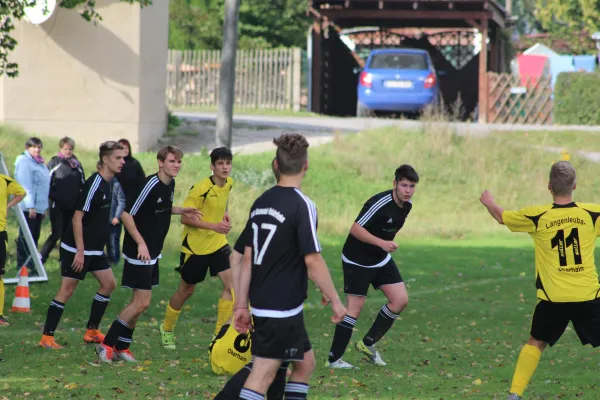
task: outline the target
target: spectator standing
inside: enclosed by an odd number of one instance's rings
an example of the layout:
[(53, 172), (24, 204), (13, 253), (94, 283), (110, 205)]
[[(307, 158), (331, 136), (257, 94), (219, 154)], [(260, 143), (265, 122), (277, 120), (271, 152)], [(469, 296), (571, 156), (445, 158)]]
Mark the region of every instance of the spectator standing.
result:
[(112, 265), (118, 264), (120, 260), (120, 247), (121, 225), (121, 215), (126, 206), (126, 198), (123, 190), (117, 178), (113, 178), (111, 182), (112, 199), (110, 217), (110, 227), (109, 238), (107, 242), (107, 254), (109, 261)]
[[(50, 181), (50, 177), (49, 172), (44, 163), (44, 159), (41, 155), (43, 144), (39, 138), (35, 137), (30, 137), (25, 144), (25, 152), (17, 157), (15, 161), (15, 179), (22, 185), (26, 192), (26, 196), (19, 205), (24, 214), (36, 247), (39, 239), (42, 221), (48, 208), (48, 201)], [(17, 241), (17, 270), (22, 266), (27, 265), (30, 275), (36, 276), (37, 272), (33, 267), (33, 263), (30, 257), (28, 262), (29, 250), (22, 229), (20, 229)]]
[(47, 165), (50, 175), (50, 190), (49, 188), (51, 233), (42, 248), (41, 252), (42, 262), (45, 263), (56, 244), (61, 237), (73, 217), (76, 201), (80, 191), (85, 182), (85, 175), (82, 165), (73, 153), (75, 146), (74, 140), (68, 137), (63, 137), (59, 142), (59, 152), (50, 161)]
[[(132, 156), (131, 147), (129, 140), (123, 138), (118, 141), (124, 147), (125, 163), (120, 173), (116, 174), (115, 177), (118, 181), (122, 192), (125, 196), (127, 205), (130, 200), (134, 202), (145, 183), (145, 173), (139, 161)], [(111, 224), (109, 241), (107, 247), (109, 260), (114, 261), (114, 254), (120, 253), (120, 240), (122, 228), (122, 224), (119, 219), (118, 224), (112, 224), (113, 220), (111, 212)]]

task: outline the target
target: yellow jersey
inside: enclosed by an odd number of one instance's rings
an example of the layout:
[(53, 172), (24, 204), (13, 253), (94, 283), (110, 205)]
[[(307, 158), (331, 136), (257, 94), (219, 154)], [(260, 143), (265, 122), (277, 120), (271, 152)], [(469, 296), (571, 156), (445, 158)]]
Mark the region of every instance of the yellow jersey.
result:
[(13, 179), (6, 175), (0, 173), (0, 231), (4, 231), (6, 229), (7, 219), (7, 210), (6, 206), (9, 201), (9, 196), (18, 196), (25, 195), (26, 193), (25, 189), (18, 183)]
[[(233, 186), (233, 180), (228, 176), (223, 187), (216, 185), (212, 176), (196, 183), (190, 190), (184, 202), (184, 207), (193, 207), (199, 209), (203, 214), (202, 220), (211, 223), (218, 223), (223, 220), (227, 206), (229, 194)], [(228, 243), (225, 235), (206, 229), (202, 229), (188, 226), (184, 226), (182, 237), (182, 246), (181, 250), (183, 253), (197, 255), (205, 255), (213, 253)]]
[(592, 300), (599, 297), (600, 287), (594, 259), (595, 242), (600, 233), (600, 205), (573, 202), (566, 205), (553, 204), (527, 208), (517, 211), (503, 211), (502, 218), (504, 223), (512, 232), (526, 232), (533, 238), (535, 249), (535, 263), (537, 298), (553, 302), (579, 302)]
[(213, 341), (209, 348), (209, 357), (212, 370), (215, 375), (234, 375), (251, 361), (251, 341), (250, 334), (241, 334), (237, 332), (232, 325), (224, 325), (219, 334)]

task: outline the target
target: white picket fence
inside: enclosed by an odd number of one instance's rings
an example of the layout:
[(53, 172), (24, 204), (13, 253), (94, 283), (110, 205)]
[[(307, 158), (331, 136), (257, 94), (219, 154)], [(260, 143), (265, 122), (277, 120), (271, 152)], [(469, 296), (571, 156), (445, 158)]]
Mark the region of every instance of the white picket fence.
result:
[[(237, 51), (234, 106), (238, 108), (258, 109), (301, 110), (301, 50), (297, 48), (289, 49), (257, 49)], [(218, 103), (221, 50), (191, 50), (187, 51), (169, 50), (167, 70), (167, 100), (170, 107), (217, 107)]]

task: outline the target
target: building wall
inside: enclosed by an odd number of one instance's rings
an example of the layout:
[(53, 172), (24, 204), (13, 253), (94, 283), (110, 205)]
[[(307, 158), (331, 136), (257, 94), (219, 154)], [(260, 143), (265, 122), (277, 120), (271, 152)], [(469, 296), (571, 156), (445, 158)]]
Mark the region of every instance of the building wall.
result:
[(165, 130), (167, 114), (165, 97), (167, 52), (168, 48), (168, 1), (155, 1), (151, 7), (142, 9), (137, 5), (132, 6), (117, 0), (98, 0), (97, 9), (104, 20), (95, 26), (82, 18), (76, 10), (57, 9), (49, 20), (37, 27), (24, 21), (17, 23), (14, 36), (19, 43), (11, 58), (19, 63), (20, 75), (17, 79), (2, 78), (0, 82), (0, 121), (18, 126), (30, 132), (43, 136), (61, 137), (67, 135), (73, 137), (78, 145), (95, 148), (103, 141), (127, 137), (135, 151), (148, 149)]

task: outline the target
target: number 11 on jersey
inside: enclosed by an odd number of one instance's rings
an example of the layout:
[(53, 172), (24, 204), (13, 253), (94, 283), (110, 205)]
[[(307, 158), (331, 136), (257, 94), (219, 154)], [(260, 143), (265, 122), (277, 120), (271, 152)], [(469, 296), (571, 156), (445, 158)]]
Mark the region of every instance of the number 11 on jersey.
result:
[(559, 263), (560, 266), (567, 266), (566, 248), (571, 246), (573, 251), (575, 265), (579, 265), (582, 264), (582, 259), (580, 251), (580, 244), (578, 232), (578, 228), (573, 228), (569, 236), (565, 238), (565, 234), (564, 230), (558, 230), (555, 236), (551, 241), (552, 249), (557, 248), (558, 251)]
[[(253, 233), (253, 245), (254, 265), (261, 265), (266, 251), (277, 229), (277, 225), (266, 223), (262, 223), (259, 227), (256, 223), (252, 223)], [(259, 230), (261, 229), (270, 231), (269, 232), (262, 246), (259, 246), (258, 240)]]

